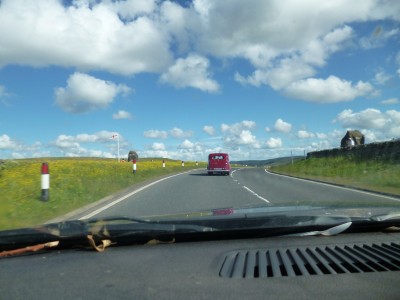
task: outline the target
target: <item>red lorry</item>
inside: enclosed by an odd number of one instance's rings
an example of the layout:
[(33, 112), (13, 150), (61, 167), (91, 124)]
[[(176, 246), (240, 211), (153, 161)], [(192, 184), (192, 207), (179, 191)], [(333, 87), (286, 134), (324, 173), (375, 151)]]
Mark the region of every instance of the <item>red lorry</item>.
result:
[(208, 163), (207, 167), (208, 175), (219, 174), (225, 175), (229, 175), (231, 171), (231, 168), (229, 160), (229, 155), (226, 153), (210, 153), (208, 157)]

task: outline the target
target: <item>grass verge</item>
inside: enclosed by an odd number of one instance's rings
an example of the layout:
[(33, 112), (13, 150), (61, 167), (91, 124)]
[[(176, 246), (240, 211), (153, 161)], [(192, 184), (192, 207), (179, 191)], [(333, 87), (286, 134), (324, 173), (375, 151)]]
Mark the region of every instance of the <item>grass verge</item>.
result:
[(326, 158), (311, 158), (304, 160), (297, 161), (292, 164), (271, 167), (271, 171), (283, 174), (299, 177), (311, 179), (369, 190), (379, 192), (400, 195), (400, 165), (398, 162), (373, 160), (362, 160), (350, 157), (330, 157)]
[[(62, 215), (137, 183), (151, 179), (196, 168), (206, 167), (206, 163), (199, 163), (198, 167), (194, 162), (186, 162), (183, 168), (181, 161), (165, 160), (166, 165), (163, 169), (161, 159), (140, 159), (137, 163), (137, 171), (133, 175), (133, 168), (131, 163), (119, 163), (115, 160), (96, 158), (44, 158), (40, 159), (6, 160), (0, 166), (0, 189), (1, 193), (0, 208), (0, 230), (33, 226), (39, 225), (48, 220)], [(42, 162), (47, 162), (50, 170), (50, 178), (49, 201), (41, 201), (41, 168)]]

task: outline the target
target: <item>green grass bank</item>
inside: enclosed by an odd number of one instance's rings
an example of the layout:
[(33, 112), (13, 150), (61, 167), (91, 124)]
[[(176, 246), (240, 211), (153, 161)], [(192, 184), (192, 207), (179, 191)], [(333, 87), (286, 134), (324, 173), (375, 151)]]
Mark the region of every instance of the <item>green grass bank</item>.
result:
[[(114, 159), (90, 158), (41, 158), (39, 159), (29, 159), (7, 160), (0, 164), (0, 230), (39, 225), (46, 221), (65, 214), (130, 186), (155, 178), (196, 168), (206, 168), (206, 163), (185, 162), (184, 168), (181, 161), (165, 160), (165, 169), (162, 165), (163, 159), (141, 159), (137, 161), (137, 170), (133, 175), (133, 164), (126, 162), (118, 162)], [(41, 201), (41, 166), (43, 162), (48, 162), (50, 178), (49, 201)]]
[(311, 158), (297, 161), (292, 164), (289, 164), (271, 167), (271, 171), (279, 173), (303, 178), (312, 179), (348, 186), (379, 192), (400, 195), (400, 163), (395, 161), (385, 160), (376, 160), (372, 159), (366, 160), (350, 157), (335, 156), (337, 157), (315, 158)]

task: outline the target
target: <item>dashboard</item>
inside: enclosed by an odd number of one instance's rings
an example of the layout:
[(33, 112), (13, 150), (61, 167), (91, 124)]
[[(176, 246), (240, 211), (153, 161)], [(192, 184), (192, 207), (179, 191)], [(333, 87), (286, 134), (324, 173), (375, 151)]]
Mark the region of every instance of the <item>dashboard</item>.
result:
[(113, 246), (100, 253), (85, 249), (51, 250), (0, 259), (0, 299), (217, 299), (399, 299), (400, 291), (400, 233), (394, 232), (356, 233), (347, 233), (334, 236), (292, 236), (249, 239), (234, 239), (169, 243), (161, 243), (127, 246)]

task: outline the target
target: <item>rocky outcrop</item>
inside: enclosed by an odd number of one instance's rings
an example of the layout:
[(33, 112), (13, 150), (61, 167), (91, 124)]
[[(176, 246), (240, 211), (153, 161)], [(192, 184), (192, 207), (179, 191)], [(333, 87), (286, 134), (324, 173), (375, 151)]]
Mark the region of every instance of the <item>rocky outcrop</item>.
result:
[(135, 160), (138, 160), (139, 157), (136, 151), (129, 151), (128, 156), (128, 162)]
[(350, 147), (354, 146), (361, 145), (365, 144), (365, 138), (363, 134), (360, 131), (356, 130), (348, 130), (343, 138), (342, 137), (341, 143), (341, 147), (343, 148)]

